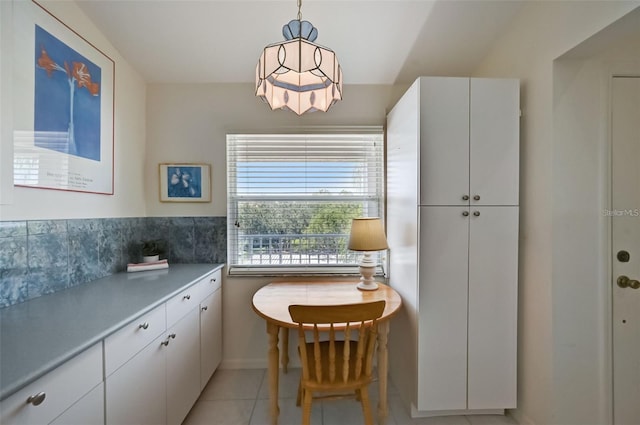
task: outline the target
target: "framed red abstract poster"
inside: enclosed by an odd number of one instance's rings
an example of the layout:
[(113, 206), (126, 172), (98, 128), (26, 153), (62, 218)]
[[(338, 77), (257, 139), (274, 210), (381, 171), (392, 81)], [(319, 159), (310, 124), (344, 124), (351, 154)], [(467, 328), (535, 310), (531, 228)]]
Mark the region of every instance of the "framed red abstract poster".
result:
[(115, 62), (79, 34), (34, 1), (13, 1), (13, 89), (14, 185), (18, 186), (108, 194), (113, 194), (113, 158), (114, 134), (113, 130)]

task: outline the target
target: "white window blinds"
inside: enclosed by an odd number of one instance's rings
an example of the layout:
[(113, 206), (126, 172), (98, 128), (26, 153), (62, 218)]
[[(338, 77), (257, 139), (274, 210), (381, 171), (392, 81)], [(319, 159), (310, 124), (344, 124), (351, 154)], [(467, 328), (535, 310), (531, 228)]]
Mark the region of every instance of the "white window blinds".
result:
[(227, 135), (228, 234), (228, 259), (231, 272), (287, 272), (329, 272), (338, 267), (352, 266), (357, 263), (356, 254), (346, 249), (352, 217), (381, 216), (383, 211), (384, 172), (383, 163), (383, 137), (381, 130), (375, 133), (353, 134), (242, 135)]

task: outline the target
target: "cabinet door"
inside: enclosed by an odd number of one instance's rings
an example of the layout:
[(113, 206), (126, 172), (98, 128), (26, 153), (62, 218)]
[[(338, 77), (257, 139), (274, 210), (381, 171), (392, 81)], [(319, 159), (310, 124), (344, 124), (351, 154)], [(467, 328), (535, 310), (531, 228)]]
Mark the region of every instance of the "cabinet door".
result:
[(201, 303), (200, 310), (200, 360), (201, 364), (200, 371), (200, 389), (203, 389), (220, 363), (222, 356), (222, 289), (217, 289), (214, 293), (210, 295)]
[(172, 425), (180, 425), (200, 394), (200, 343), (199, 320), (199, 308), (194, 308), (167, 331), (171, 341), (167, 347), (166, 370), (167, 396), (166, 400), (167, 424)]
[(419, 301), (418, 314), (419, 318), (418, 367), (418, 410), (454, 410), (466, 408), (467, 390), (467, 308), (468, 276), (467, 265), (469, 217), (462, 214), (469, 211), (467, 207), (420, 207), (420, 232)]
[(479, 409), (512, 408), (516, 407), (516, 359), (517, 337), (518, 229), (518, 207), (480, 207), (471, 209), (469, 243), (469, 286), (468, 379), (468, 409)]
[(422, 77), (420, 83), (420, 205), (468, 205), (469, 201), (462, 198), (469, 195), (469, 79), (449, 77)]
[(518, 205), (519, 181), (519, 81), (514, 79), (471, 79), (470, 102), (470, 185), (471, 205)]
[[(28, 425), (48, 424), (80, 399), (102, 381), (102, 344), (98, 343), (91, 347), (4, 400), (0, 404), (0, 425)], [(30, 398), (37, 396), (42, 399), (33, 403), (27, 402)]]
[(83, 397), (49, 425), (104, 425), (105, 421), (104, 410), (104, 384), (100, 383), (99, 385)]
[(166, 339), (162, 334), (106, 379), (105, 389), (106, 399), (106, 423), (110, 425), (123, 425), (127, 424), (146, 425), (156, 425), (166, 423), (166, 408), (165, 352), (168, 347), (161, 344)]

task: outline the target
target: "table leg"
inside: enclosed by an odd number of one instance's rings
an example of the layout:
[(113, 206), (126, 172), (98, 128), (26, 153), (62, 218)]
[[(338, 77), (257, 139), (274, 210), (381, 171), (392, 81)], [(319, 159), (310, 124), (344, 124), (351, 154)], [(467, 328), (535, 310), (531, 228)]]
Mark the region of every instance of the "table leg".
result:
[(288, 371), (289, 355), (288, 357), (289, 343), (289, 328), (285, 327), (282, 327), (282, 355), (281, 360), (283, 371), (283, 373), (287, 373)]
[(379, 391), (378, 414), (378, 425), (385, 425), (388, 415), (387, 383), (388, 377), (388, 349), (387, 345), (389, 328), (389, 324), (388, 320), (383, 322), (379, 323), (378, 336), (378, 354), (377, 361), (378, 371)]
[(272, 425), (277, 425), (279, 412), (278, 401), (278, 388), (279, 368), (278, 364), (279, 358), (278, 340), (279, 326), (271, 322), (267, 322), (268, 344), (268, 368), (269, 390), (270, 421)]

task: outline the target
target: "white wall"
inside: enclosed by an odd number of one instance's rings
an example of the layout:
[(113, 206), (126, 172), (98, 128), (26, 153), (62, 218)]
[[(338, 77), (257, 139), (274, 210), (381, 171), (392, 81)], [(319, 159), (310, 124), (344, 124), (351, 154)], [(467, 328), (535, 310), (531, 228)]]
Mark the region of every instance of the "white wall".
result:
[[(299, 116), (287, 111), (271, 111), (267, 105), (254, 96), (253, 84), (150, 84), (147, 89), (147, 162), (145, 176), (148, 216), (226, 216), (226, 132), (245, 133), (291, 131), (318, 126), (381, 126), (385, 124), (387, 112), (407, 87), (375, 86), (344, 86), (344, 100), (332, 107), (328, 112)], [(266, 367), (266, 325), (251, 309), (251, 297), (260, 287), (275, 279), (271, 277), (249, 278), (224, 276), (223, 281), (223, 368)], [(211, 203), (195, 204), (181, 204), (161, 203), (158, 199), (158, 163), (174, 161), (208, 163), (212, 165), (213, 194)], [(292, 349), (291, 358), (294, 362), (296, 358)], [(291, 347), (296, 345), (292, 338)]]
[(73, 2), (47, 1), (39, 2), (55, 16), (84, 37), (115, 61), (114, 174), (114, 196), (16, 187), (11, 186), (12, 148), (13, 141), (9, 122), (5, 119), (10, 116), (10, 101), (4, 97), (5, 83), (10, 85), (12, 76), (7, 73), (12, 69), (5, 64), (10, 61), (5, 54), (6, 29), (4, 25), (10, 21), (10, 4), (3, 1), (3, 31), (2, 106), (3, 126), (0, 135), (0, 172), (3, 180), (0, 192), (0, 220), (15, 220), (146, 216), (144, 177), (145, 145), (145, 83), (87, 18)]
[[(561, 423), (605, 423), (611, 419), (611, 309), (610, 220), (602, 211), (610, 208), (610, 134), (609, 120), (611, 74), (640, 75), (640, 9), (630, 22), (636, 29), (635, 35), (614, 41), (603, 50), (588, 58), (576, 59), (571, 52), (556, 60), (554, 68), (554, 147), (553, 170), (554, 182), (553, 205), (553, 265), (552, 269), (554, 369), (554, 392), (562, 395), (555, 407), (555, 418)], [(572, 413), (567, 406), (584, 406)]]
[[(578, 330), (595, 322), (597, 313), (577, 308), (567, 329), (554, 314), (580, 303), (581, 290), (573, 291), (571, 300), (553, 290), (567, 281), (555, 281), (553, 264), (564, 259), (560, 244), (555, 246), (557, 226), (562, 224), (560, 212), (554, 205), (559, 194), (555, 191), (556, 173), (562, 170), (579, 173), (591, 166), (573, 163), (554, 162), (554, 156), (559, 155), (554, 136), (553, 117), (553, 60), (638, 6), (640, 2), (614, 2), (532, 2), (527, 5), (500, 39), (474, 75), (516, 77), (522, 80), (521, 171), (520, 282), (519, 321), (519, 363), (518, 408), (513, 414), (523, 423), (548, 424), (606, 423), (602, 388), (592, 386), (585, 388), (585, 380), (572, 381), (578, 368), (563, 376), (556, 370), (584, 358), (576, 351), (584, 346), (593, 351), (587, 354), (588, 360), (580, 363), (582, 374), (601, 366), (590, 362), (599, 359), (601, 346), (591, 344), (589, 331), (583, 333)], [(591, 247), (600, 242), (597, 230), (596, 239), (572, 247), (583, 262), (593, 261), (598, 252)], [(554, 335), (566, 335), (568, 330), (579, 341), (578, 345), (554, 344)], [(569, 190), (562, 193), (566, 200), (582, 196)], [(601, 379), (593, 376), (587, 379), (591, 385)], [(599, 124), (591, 123), (599, 135)], [(595, 164), (601, 161), (596, 153)], [(581, 152), (571, 151), (580, 158)]]
[[(150, 84), (147, 90), (147, 136), (148, 144), (146, 178), (148, 216), (205, 215), (226, 216), (226, 133), (291, 132), (297, 129), (318, 126), (381, 126), (385, 123), (387, 109), (394, 104), (402, 90), (391, 86), (345, 86), (344, 100), (336, 104), (326, 113), (318, 112), (301, 116), (287, 111), (271, 111), (267, 105), (254, 96), (254, 84)], [(158, 164), (164, 162), (180, 162), (206, 162), (212, 165), (213, 193), (211, 204), (183, 204), (161, 203), (158, 198)]]

